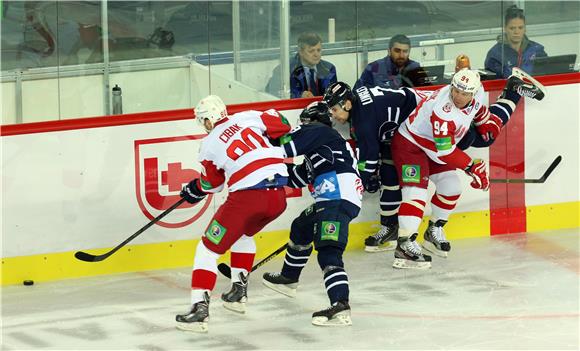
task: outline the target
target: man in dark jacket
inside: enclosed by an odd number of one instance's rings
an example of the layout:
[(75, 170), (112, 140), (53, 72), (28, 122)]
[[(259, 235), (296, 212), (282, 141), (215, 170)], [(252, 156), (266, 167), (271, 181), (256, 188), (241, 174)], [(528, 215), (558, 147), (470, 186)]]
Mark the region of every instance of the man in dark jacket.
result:
[(419, 70), (420, 66), (418, 62), (409, 59), (411, 46), (409, 38), (401, 33), (391, 38), (389, 44), (389, 53), (386, 57), (369, 63), (354, 86), (354, 91), (362, 86), (372, 87), (379, 86), (384, 88), (397, 89), (404, 86), (412, 87), (416, 84), (406, 77), (409, 76), (408, 72)]
[[(302, 33), (298, 39), (298, 53), (290, 60), (290, 94), (291, 98), (302, 98), (318, 96), (322, 96), (329, 85), (337, 81), (336, 67), (331, 63), (321, 59), (322, 45), (322, 39), (318, 34), (312, 33)], [(282, 86), (280, 70), (282, 65), (278, 65), (274, 70), (272, 76), (265, 89), (267, 93), (280, 97), (284, 96), (281, 92)]]

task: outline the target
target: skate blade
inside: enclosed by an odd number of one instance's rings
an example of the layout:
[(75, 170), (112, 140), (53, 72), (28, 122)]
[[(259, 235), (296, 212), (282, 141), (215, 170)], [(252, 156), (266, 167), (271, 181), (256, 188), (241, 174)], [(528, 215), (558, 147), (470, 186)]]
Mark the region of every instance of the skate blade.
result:
[(296, 288), (290, 288), (284, 285), (274, 284), (264, 279), (262, 281), (265, 286), (277, 292), (292, 298), (296, 298)]
[(432, 243), (428, 241), (424, 241), (421, 245), (424, 249), (438, 256), (443, 258), (447, 258), (448, 256), (448, 252), (440, 250)]
[(396, 241), (390, 241), (378, 246), (365, 246), (365, 251), (371, 253), (390, 251), (394, 250), (396, 247)]
[(431, 262), (418, 262), (412, 261), (405, 259), (395, 258), (393, 265), (393, 268), (402, 269), (418, 269), (416, 270), (430, 269), (431, 267)]
[(352, 326), (352, 322), (351, 318), (350, 313), (341, 312), (336, 315), (330, 320), (325, 317), (312, 317), (312, 324), (316, 326), (333, 327)]
[(176, 328), (180, 330), (199, 333), (207, 333), (208, 331), (208, 323), (206, 322), (197, 322), (187, 323), (177, 322)]
[(245, 303), (235, 302), (228, 302), (224, 301), (223, 303), (223, 307), (226, 309), (237, 313), (244, 314), (246, 313), (246, 308)]

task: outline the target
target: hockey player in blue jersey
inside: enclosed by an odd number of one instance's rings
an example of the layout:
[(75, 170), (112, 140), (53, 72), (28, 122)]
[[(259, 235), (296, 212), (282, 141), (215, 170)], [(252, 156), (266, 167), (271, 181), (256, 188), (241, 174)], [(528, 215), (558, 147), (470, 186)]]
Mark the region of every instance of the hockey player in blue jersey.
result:
[(344, 267), (342, 256), (347, 244), (349, 224), (359, 213), (361, 206), (363, 187), (356, 168), (356, 160), (352, 149), (348, 143), (332, 126), (327, 105), (323, 102), (313, 102), (300, 114), (301, 124), (280, 140), (287, 158), (304, 155), (304, 162), (299, 165), (289, 165), (289, 177), (288, 186), (297, 188), (310, 185), (315, 202), (307, 208), (292, 222), (289, 242), (282, 270), (278, 273), (264, 273), (262, 282), (268, 287), (278, 292), (291, 297), (295, 297), (300, 275), (314, 247), (317, 251), (318, 263), (323, 272), (325, 286), (331, 306), (312, 315), (312, 324), (322, 326), (344, 326), (352, 324), (350, 314), (348, 277)]
[(390, 148), (390, 142), (399, 125), (412, 113), (420, 100), (425, 97), (424, 93), (409, 88), (389, 89), (377, 86), (371, 88), (363, 86), (353, 92), (345, 82), (337, 82), (328, 87), (323, 99), (330, 108), (333, 118), (340, 123), (350, 123), (352, 137), (355, 141), (358, 151), (358, 167), (365, 190), (371, 193), (381, 190), (380, 201), (380, 217), (381, 227), (377, 234), (368, 237), (365, 241), (365, 251), (376, 252), (387, 250), (393, 250), (396, 246), (398, 227), (397, 211), (401, 201), (401, 194), (399, 186), (397, 173), (393, 163)]
[[(323, 98), (328, 104), (333, 118), (340, 123), (351, 123), (351, 133), (357, 144), (359, 170), (366, 190), (378, 189), (378, 180), (374, 174), (379, 164), (379, 153), (381, 158), (379, 169), (381, 193), (380, 205), (381, 209), (381, 228), (377, 234), (368, 237), (365, 241), (365, 250), (371, 252), (396, 249), (398, 230), (397, 212), (401, 201), (401, 193), (396, 170), (393, 164), (390, 148), (390, 142), (398, 125), (404, 122), (417, 106), (420, 100), (428, 96), (429, 92), (422, 92), (407, 88), (394, 90), (377, 87), (369, 88), (362, 87), (353, 92), (348, 85), (342, 82), (338, 82), (329, 86)], [(499, 135), (502, 128), (509, 120), (521, 96), (526, 96), (540, 101), (545, 95), (545, 88), (536, 80), (519, 69), (515, 68), (497, 101), (489, 107), (489, 114), (484, 118), (473, 125), (457, 145), (460, 149), (489, 147)], [(432, 197), (432, 215), (425, 233), (423, 246), (428, 250), (444, 258), (451, 249), (442, 227), (447, 223), (444, 208), (446, 204), (442, 202), (437, 192)], [(398, 124), (392, 130), (394, 121)], [(424, 255), (429, 261), (431, 256)], [(419, 99), (412, 100), (412, 95)]]

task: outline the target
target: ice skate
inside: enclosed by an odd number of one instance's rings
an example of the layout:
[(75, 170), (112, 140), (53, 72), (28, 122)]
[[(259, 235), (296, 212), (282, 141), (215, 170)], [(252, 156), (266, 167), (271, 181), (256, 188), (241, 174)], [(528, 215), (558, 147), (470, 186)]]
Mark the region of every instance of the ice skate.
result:
[(262, 283), (267, 287), (275, 291), (285, 295), (292, 298), (296, 297), (296, 292), (298, 285), (298, 280), (293, 280), (285, 277), (280, 273), (264, 273)]
[(516, 91), (519, 95), (530, 98), (535, 99), (539, 101), (543, 99), (546, 94), (546, 90), (544, 86), (538, 81), (534, 78), (522, 70), (516, 67), (512, 68), (512, 75), (508, 78), (507, 83), (505, 87), (501, 97), (503, 97), (506, 91)]
[(407, 238), (399, 238), (398, 240), (397, 247), (394, 254), (395, 258), (393, 265), (394, 268), (407, 269), (427, 269), (431, 268), (431, 256), (422, 254), (420, 246), (417, 244), (416, 239), (419, 234), (415, 233)]
[(338, 301), (328, 308), (317, 312), (313, 313), (312, 318), (312, 324), (318, 326), (351, 326), (352, 324), (350, 307), (347, 301)]
[(374, 252), (379, 252), (391, 250), (395, 249), (397, 244), (398, 230), (398, 225), (394, 224), (396, 225), (384, 226), (382, 225), (380, 230), (375, 234), (370, 236), (365, 239), (365, 251), (373, 253)]
[(223, 293), (221, 297), (223, 301), (223, 307), (229, 310), (239, 313), (246, 313), (247, 292), (248, 280), (248, 275), (241, 272), (239, 274), (240, 281), (232, 284), (230, 291)]
[(446, 258), (451, 247), (449, 241), (446, 240), (445, 234), (443, 228), (447, 221), (442, 220), (438, 220), (434, 223), (429, 220), (429, 225), (427, 229), (424, 234), (424, 240), (421, 246), (428, 251), (438, 256)]
[(189, 313), (180, 315), (176, 315), (177, 328), (181, 330), (190, 331), (200, 333), (208, 333), (209, 309), (209, 295), (206, 291), (203, 296), (204, 300), (196, 303), (192, 307)]

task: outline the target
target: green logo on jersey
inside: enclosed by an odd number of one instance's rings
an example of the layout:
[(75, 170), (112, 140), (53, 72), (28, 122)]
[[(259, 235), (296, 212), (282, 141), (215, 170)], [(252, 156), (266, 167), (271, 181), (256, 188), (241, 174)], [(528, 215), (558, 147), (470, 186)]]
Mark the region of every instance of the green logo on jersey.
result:
[(322, 240), (329, 240), (338, 241), (339, 237), (340, 227), (340, 222), (334, 221), (322, 221), (321, 228), (322, 228), (321, 239)]
[(218, 245), (227, 231), (227, 229), (220, 224), (214, 219), (210, 224), (207, 229), (205, 233), (206, 238), (216, 245)]
[(365, 170), (366, 166), (366, 161), (360, 161), (357, 163), (357, 167), (359, 171), (359, 172), (363, 172)]
[(402, 168), (402, 176), (403, 182), (410, 183), (420, 183), (420, 166), (418, 165), (403, 165)]
[(436, 149), (442, 151), (451, 149), (452, 147), (451, 137), (446, 137), (438, 138), (436, 137), (434, 138)]

